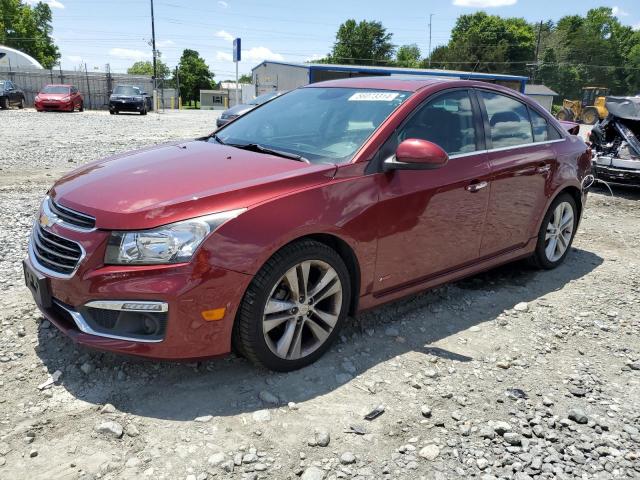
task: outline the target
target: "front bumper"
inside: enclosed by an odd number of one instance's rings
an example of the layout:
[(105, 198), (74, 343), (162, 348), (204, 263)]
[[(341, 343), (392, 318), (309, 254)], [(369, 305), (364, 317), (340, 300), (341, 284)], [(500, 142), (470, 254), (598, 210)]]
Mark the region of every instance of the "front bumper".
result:
[(601, 156), (594, 159), (593, 165), (593, 173), (595, 177), (609, 183), (634, 186), (640, 186), (640, 162), (638, 161), (617, 159), (612, 157)]
[(73, 102), (65, 102), (43, 101), (34, 102), (34, 107), (38, 110), (47, 110), (66, 111), (72, 109)]
[[(92, 232), (74, 232), (54, 224), (50, 229), (59, 235), (81, 244), (87, 253), (76, 273), (70, 278), (55, 278), (43, 272), (35, 258), (26, 258), (28, 266), (47, 277), (52, 300), (50, 307), (38, 306), (46, 318), (76, 343), (101, 350), (150, 358), (179, 360), (206, 358), (228, 354), (231, 349), (231, 333), (236, 312), (246, 288), (251, 280), (251, 276), (227, 270), (208, 264), (205, 258), (209, 256), (200, 254), (189, 263), (173, 265), (139, 266), (106, 266), (101, 264), (108, 233), (100, 230)], [(155, 302), (166, 306), (166, 324), (162, 337), (151, 340), (133, 340), (98, 332), (87, 317), (87, 304), (105, 302)], [(203, 311), (224, 308), (224, 317), (215, 321), (208, 321), (203, 318)]]
[(128, 101), (123, 101), (113, 100), (109, 102), (109, 109), (112, 111), (118, 111), (139, 112), (143, 110), (145, 106), (145, 102), (141, 102), (135, 101), (136, 102)]

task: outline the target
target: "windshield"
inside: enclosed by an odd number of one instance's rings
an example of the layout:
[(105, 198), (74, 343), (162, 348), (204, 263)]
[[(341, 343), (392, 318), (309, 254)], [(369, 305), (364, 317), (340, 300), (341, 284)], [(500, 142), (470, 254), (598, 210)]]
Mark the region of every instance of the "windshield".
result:
[(271, 92), (259, 96), (252, 100), (248, 102), (248, 104), (253, 105), (260, 105), (273, 98), (278, 95), (278, 92)]
[(130, 86), (116, 86), (113, 92), (113, 94), (120, 95), (133, 95), (137, 96), (141, 95), (141, 92), (139, 88)]
[(217, 138), (224, 143), (240, 145), (257, 144), (263, 147), (295, 154), (303, 157), (314, 163), (344, 163), (349, 161), (366, 140), (375, 130), (411, 93), (402, 91), (344, 88), (325, 88), (308, 87), (289, 92), (260, 107), (253, 110), (217, 132)]
[(69, 92), (69, 87), (65, 86), (54, 86), (50, 85), (45, 87), (44, 87), (41, 93), (50, 94), (68, 94)]

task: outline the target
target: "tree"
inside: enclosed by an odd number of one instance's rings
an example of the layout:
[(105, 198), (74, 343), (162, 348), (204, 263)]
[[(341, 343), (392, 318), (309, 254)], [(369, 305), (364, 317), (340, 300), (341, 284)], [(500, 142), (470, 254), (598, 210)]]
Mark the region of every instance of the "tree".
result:
[(396, 64), (400, 67), (412, 68), (416, 68), (420, 66), (420, 50), (415, 42), (414, 44), (406, 45), (399, 47), (396, 53)]
[[(153, 61), (138, 61), (128, 68), (127, 73), (134, 75), (142, 75), (153, 76)], [(157, 76), (158, 80), (165, 80), (169, 78), (171, 72), (168, 66), (160, 59), (156, 59), (156, 64)]]
[(179, 61), (178, 70), (180, 82), (180, 94), (185, 101), (198, 100), (200, 89), (209, 89), (213, 88), (213, 83), (214, 73), (210, 71), (205, 61), (196, 50), (185, 49)]
[(21, 51), (30, 55), (40, 62), (46, 68), (52, 68), (60, 58), (59, 50), (51, 37), (52, 30), (52, 13), (49, 5), (41, 2), (32, 7), (19, 0), (0, 0), (0, 43)]
[(252, 84), (253, 82), (253, 78), (251, 74), (244, 74), (239, 77), (239, 83), (248, 84)]
[(380, 22), (364, 20), (358, 23), (352, 18), (340, 25), (336, 37), (336, 41), (330, 54), (326, 59), (322, 59), (319, 63), (334, 63), (353, 64), (374, 65), (387, 64), (391, 62), (395, 47), (391, 44), (392, 34), (388, 33)]

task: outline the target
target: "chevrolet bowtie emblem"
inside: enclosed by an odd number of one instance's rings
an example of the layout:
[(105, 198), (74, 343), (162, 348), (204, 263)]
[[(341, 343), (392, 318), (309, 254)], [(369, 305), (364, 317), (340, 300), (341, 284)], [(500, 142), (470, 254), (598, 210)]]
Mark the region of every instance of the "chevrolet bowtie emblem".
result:
[(39, 218), (39, 223), (42, 228), (50, 227), (51, 226), (55, 223), (54, 219), (51, 218), (44, 213), (42, 213)]

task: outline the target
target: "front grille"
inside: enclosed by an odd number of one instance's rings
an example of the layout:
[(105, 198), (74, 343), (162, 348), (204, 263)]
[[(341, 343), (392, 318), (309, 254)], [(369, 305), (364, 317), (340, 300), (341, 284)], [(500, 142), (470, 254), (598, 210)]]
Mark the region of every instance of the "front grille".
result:
[(60, 218), (65, 223), (89, 230), (95, 228), (95, 218), (91, 216), (81, 213), (63, 206), (55, 202), (51, 199), (49, 199), (49, 208), (53, 214)]
[(78, 243), (65, 239), (36, 225), (33, 231), (32, 238), (32, 249), (37, 261), (44, 267), (54, 272), (64, 275), (71, 275), (75, 270), (82, 257), (82, 249)]

